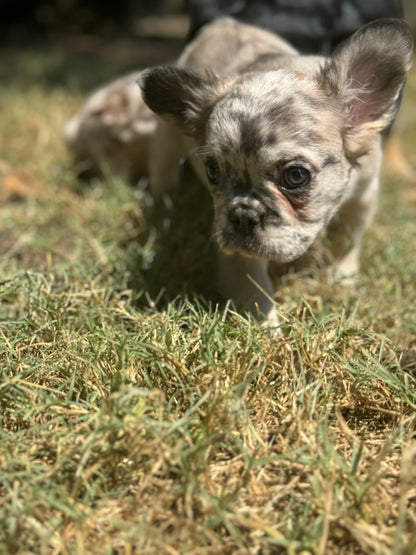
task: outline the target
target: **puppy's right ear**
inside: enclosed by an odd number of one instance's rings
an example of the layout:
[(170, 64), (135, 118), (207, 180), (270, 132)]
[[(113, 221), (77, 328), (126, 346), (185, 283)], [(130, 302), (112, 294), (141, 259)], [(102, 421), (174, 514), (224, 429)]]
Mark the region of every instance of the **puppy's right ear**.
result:
[(181, 127), (187, 135), (191, 135), (197, 138), (204, 135), (207, 120), (214, 106), (221, 94), (219, 80), (212, 74), (208, 73), (204, 76), (184, 69), (166, 66), (145, 70), (137, 81), (141, 88), (144, 101), (151, 110), (163, 118), (172, 121)]

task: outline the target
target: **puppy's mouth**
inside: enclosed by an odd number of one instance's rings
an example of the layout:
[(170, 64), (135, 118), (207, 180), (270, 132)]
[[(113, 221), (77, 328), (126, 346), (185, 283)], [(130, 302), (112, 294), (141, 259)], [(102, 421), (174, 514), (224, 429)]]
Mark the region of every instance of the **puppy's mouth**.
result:
[(237, 252), (249, 257), (262, 257), (266, 256), (266, 250), (264, 247), (263, 243), (259, 238), (259, 233), (244, 233), (236, 232), (232, 227), (228, 226), (218, 234), (218, 241), (220, 246), (223, 251), (229, 254)]
[(278, 214), (264, 210), (257, 210), (251, 207), (238, 206), (232, 208), (221, 218), (222, 222), (217, 221), (217, 237), (220, 248), (225, 252), (231, 254), (237, 252), (247, 257), (264, 258), (281, 262), (291, 262), (306, 252), (311, 242), (309, 234), (304, 235), (292, 225), (284, 224)]

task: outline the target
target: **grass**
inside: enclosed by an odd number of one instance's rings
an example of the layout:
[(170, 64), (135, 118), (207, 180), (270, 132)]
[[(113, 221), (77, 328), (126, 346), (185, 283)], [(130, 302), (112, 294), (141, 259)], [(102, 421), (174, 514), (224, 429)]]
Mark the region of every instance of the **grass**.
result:
[[(78, 183), (59, 136), (64, 122), (81, 102), (88, 84), (112, 71), (97, 54), (93, 73), (84, 73), (85, 63), (58, 50), (10, 51), (1, 71), (8, 78), (1, 88), (0, 188), (0, 553), (177, 554), (363, 553), (409, 555), (416, 551), (416, 452), (414, 438), (416, 407), (416, 270), (414, 255), (416, 197), (413, 183), (386, 176), (376, 220), (365, 240), (361, 278), (355, 289), (333, 288), (317, 278), (293, 276), (280, 283), (280, 309), (285, 335), (279, 338), (227, 307), (220, 308), (209, 295), (210, 267), (204, 256), (192, 258), (191, 251), (209, 255), (201, 219), (190, 232), (179, 227), (168, 206), (155, 206), (147, 192), (110, 177), (85, 185)], [(413, 72), (408, 84), (402, 119), (408, 159), (416, 163), (416, 77)], [(180, 203), (179, 212), (191, 210), (200, 203), (199, 190), (190, 189)], [(163, 223), (163, 234), (154, 234), (155, 221)]]

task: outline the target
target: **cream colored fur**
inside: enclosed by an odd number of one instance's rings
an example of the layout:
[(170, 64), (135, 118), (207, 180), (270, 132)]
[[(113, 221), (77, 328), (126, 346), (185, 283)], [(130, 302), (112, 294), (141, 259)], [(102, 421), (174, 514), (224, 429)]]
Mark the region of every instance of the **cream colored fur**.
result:
[[(401, 92), (411, 63), (412, 45), (406, 25), (398, 20), (380, 20), (366, 26), (337, 48), (330, 58), (300, 56), (289, 44), (268, 32), (225, 18), (205, 26), (193, 42), (188, 45), (175, 65), (146, 70), (138, 76), (143, 96), (132, 97), (131, 78), (111, 85), (93, 97), (67, 128), (67, 142), (78, 155), (98, 149), (102, 162), (111, 164), (111, 155), (107, 151), (112, 127), (105, 124), (112, 115), (109, 100), (114, 93), (126, 107), (127, 119), (116, 109), (119, 135), (125, 135), (124, 161), (129, 170), (140, 160), (141, 171), (146, 171), (146, 141), (151, 137), (148, 165), (150, 182), (156, 195), (177, 186), (179, 179), (178, 165), (183, 156), (188, 158), (200, 180), (211, 192), (215, 215), (213, 232), (218, 244), (216, 282), (223, 297), (232, 300), (240, 310), (245, 310), (277, 327), (278, 321), (273, 286), (268, 273), (268, 262), (287, 263), (301, 259), (318, 238), (325, 232), (331, 245), (334, 258), (333, 277), (352, 276), (358, 272), (362, 238), (373, 217), (377, 201), (382, 153), (381, 132), (392, 123), (398, 108)], [(101, 149), (97, 147), (97, 129), (101, 135)], [(160, 116), (154, 135), (155, 120), (153, 112)]]

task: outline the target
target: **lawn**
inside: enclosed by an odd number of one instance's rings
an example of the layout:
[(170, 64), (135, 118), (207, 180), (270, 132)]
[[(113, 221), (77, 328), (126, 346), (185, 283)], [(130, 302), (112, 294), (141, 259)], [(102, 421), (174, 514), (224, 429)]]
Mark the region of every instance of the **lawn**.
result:
[[(279, 283), (279, 310), (285, 334), (279, 338), (227, 306), (219, 306), (210, 294), (209, 242), (204, 218), (198, 219), (190, 230), (177, 223), (180, 215), (201, 205), (199, 187), (189, 187), (173, 212), (170, 198), (156, 204), (142, 185), (134, 187), (114, 176), (80, 183), (61, 139), (62, 127), (92, 88), (126, 70), (171, 57), (181, 46), (154, 41), (81, 44), (60, 38), (56, 43), (4, 48), (0, 53), (0, 350), (0, 553), (15, 554), (315, 554), (362, 553), (411, 555), (416, 552), (416, 260), (416, 183), (386, 172), (377, 216), (364, 242), (361, 277), (353, 288), (327, 285), (319, 270), (309, 275), (292, 275)], [(416, 70), (409, 78), (400, 120), (407, 159), (416, 166)]]

